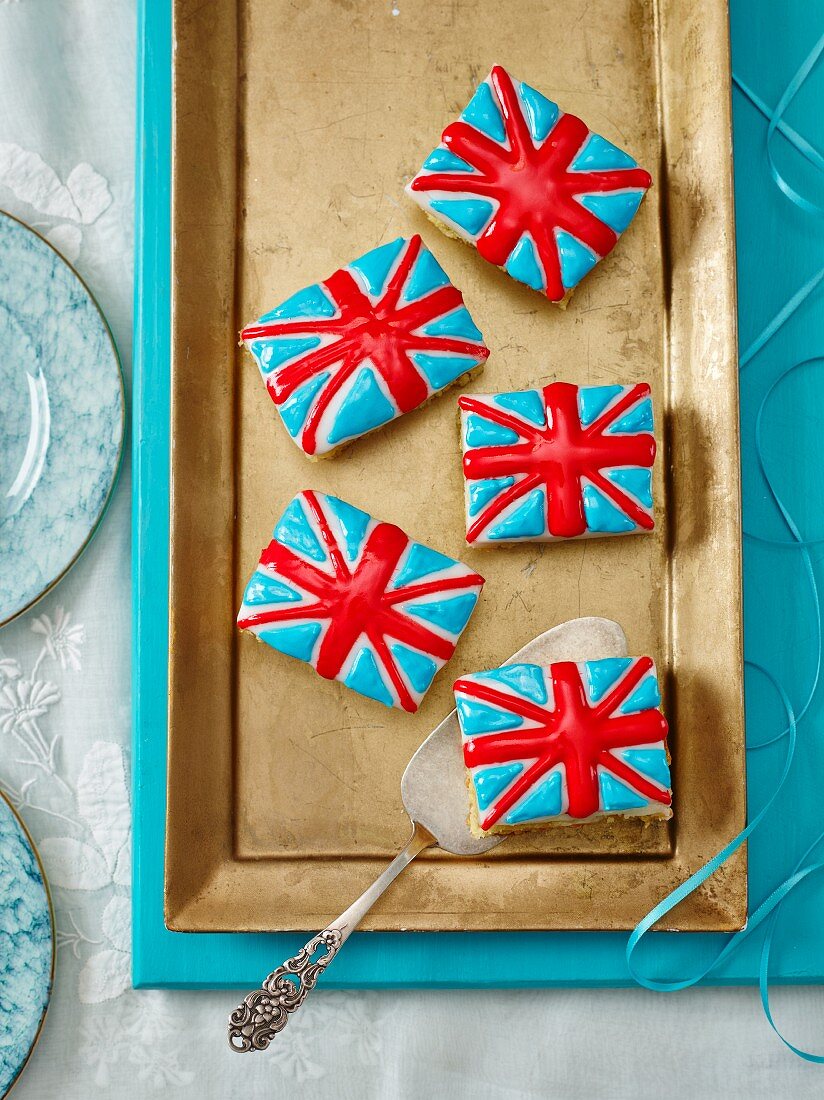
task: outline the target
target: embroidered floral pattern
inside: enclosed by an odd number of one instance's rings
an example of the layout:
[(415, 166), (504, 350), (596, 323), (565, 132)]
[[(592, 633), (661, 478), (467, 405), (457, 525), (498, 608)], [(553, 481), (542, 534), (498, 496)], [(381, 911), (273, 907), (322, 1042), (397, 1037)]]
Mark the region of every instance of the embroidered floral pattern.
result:
[[(0, 632), (0, 785), (23, 815), (41, 851), (51, 885), (56, 916), (57, 978), (47, 1026), (19, 1087), (22, 1095), (88, 1100), (124, 1096), (225, 1097), (240, 1091), (266, 1097), (302, 1091), (297, 1079), (322, 1085), (328, 1095), (338, 1094), (334, 1067), (346, 1050), (376, 1049), (373, 1021), (365, 1007), (372, 995), (352, 999), (318, 992), (298, 1051), (281, 1062), (252, 1058), (243, 1068), (251, 1083), (248, 1090), (235, 1088), (239, 1066), (224, 1044), (226, 992), (134, 991), (130, 989), (130, 814), (128, 788), (129, 699), (122, 685), (129, 657), (122, 616), (111, 617), (104, 637), (93, 640), (106, 657), (91, 660), (92, 620), (78, 611), (103, 603), (94, 589), (100, 575), (87, 571), (83, 580), (76, 573), (34, 611)], [(23, 99), (4, 105), (18, 132), (0, 126), (0, 207), (34, 227), (78, 269), (104, 308), (128, 365), (134, 208), (131, 138), (106, 149), (106, 179), (95, 143), (107, 117), (114, 118), (110, 132), (123, 134), (124, 106), (133, 97), (127, 71), (132, 46), (111, 33), (124, 20), (104, 3), (69, 20), (41, 19), (44, 35), (56, 45), (68, 34), (66, 64), (54, 71), (62, 89), (78, 81), (83, 58), (95, 58), (88, 81), (100, 76), (103, 53), (115, 64), (123, 41), (128, 49), (122, 80), (106, 84), (123, 102), (107, 102), (93, 127), (72, 101), (44, 127), (37, 111), (49, 101), (49, 73), (22, 53), (16, 77), (12, 65), (4, 87), (20, 82)], [(5, 32), (31, 2), (0, 0), (0, 63), (10, 62), (21, 35)], [(336, 1050), (324, 1053), (317, 1041), (315, 1010), (331, 1032), (336, 1013), (347, 1023), (334, 1031)], [(119, 535), (95, 564), (104, 576), (109, 565), (128, 570)], [(102, 536), (104, 544), (122, 516), (123, 495), (114, 501)], [(30, 148), (16, 142), (21, 133), (50, 135), (49, 146)], [(73, 613), (60, 608), (75, 591), (84, 597)], [(56, 136), (65, 121), (66, 141)]]
[(8, 188), (14, 197), (48, 219), (45, 223), (29, 219), (29, 224), (40, 232), (73, 264), (81, 253), (82, 227), (94, 224), (112, 204), (112, 196), (105, 178), (88, 163), (77, 164), (69, 173), (64, 182), (39, 154), (14, 143), (0, 142), (0, 187)]
[(70, 668), (74, 671), (80, 671), (82, 667), (80, 657), (80, 653), (84, 638), (84, 628), (81, 624), (70, 625), (71, 615), (61, 607), (57, 607), (53, 623), (47, 614), (42, 614), (35, 618), (31, 627), (32, 631), (43, 636), (46, 650), (51, 659), (59, 661), (62, 670)]
[[(96, 739), (84, 754), (73, 786), (66, 782), (59, 735), (49, 735), (44, 720), (61, 699), (60, 687), (42, 674), (50, 664), (52, 673), (75, 675), (81, 671), (85, 630), (59, 605), (52, 614), (42, 613), (31, 621), (31, 634), (41, 639), (41, 647), (28, 673), (20, 659), (0, 653), (0, 736), (15, 747), (19, 783), (3, 774), (3, 788), (36, 829), (38, 845), (54, 897), (58, 959), (70, 955), (79, 965), (73, 999), (90, 1012), (104, 1003), (120, 1017), (121, 1026), (115, 1027), (110, 1020), (103, 1030), (90, 1014), (81, 1025), (81, 1055), (92, 1070), (94, 1083), (103, 1091), (110, 1086), (115, 1068), (128, 1064), (145, 1090), (160, 1091), (193, 1083), (196, 1074), (183, 1066), (174, 1038), (175, 1020), (162, 1001), (164, 994), (123, 996), (130, 988), (131, 953), (130, 858), (131, 820), (124, 758), (119, 744)], [(4, 764), (15, 754), (0, 754)]]

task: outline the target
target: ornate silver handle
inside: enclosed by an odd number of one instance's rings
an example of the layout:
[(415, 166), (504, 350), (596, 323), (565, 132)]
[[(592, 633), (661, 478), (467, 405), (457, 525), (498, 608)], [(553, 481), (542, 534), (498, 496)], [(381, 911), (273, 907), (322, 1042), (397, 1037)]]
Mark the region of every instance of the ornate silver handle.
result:
[[(265, 980), (261, 988), (249, 993), (229, 1018), (229, 1045), (239, 1053), (266, 1049), (273, 1037), (287, 1025), (289, 1014), (299, 1007), (343, 942), (340, 929), (329, 927), (310, 940), (298, 953), (273, 971)], [(312, 956), (321, 946), (326, 948), (325, 953), (313, 961)]]
[[(249, 993), (229, 1017), (228, 1040), (231, 1048), (240, 1053), (266, 1049), (271, 1041), (287, 1024), (291, 1013), (297, 1010), (348, 937), (392, 882), (422, 850), (436, 843), (435, 838), (422, 825), (415, 823), (410, 841), (375, 881), (341, 916), (308, 942), (297, 954), (270, 973), (260, 988)], [(313, 958), (320, 949), (321, 954)]]

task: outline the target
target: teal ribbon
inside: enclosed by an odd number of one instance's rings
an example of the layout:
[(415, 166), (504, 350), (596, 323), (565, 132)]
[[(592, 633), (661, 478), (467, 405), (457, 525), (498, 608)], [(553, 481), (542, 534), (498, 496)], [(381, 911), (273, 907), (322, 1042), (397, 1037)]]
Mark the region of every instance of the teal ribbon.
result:
[[(781, 118), (777, 118), (776, 127), (813, 166), (820, 170), (824, 171), (824, 157), (800, 134)], [(751, 102), (770, 123), (773, 117), (773, 113), (763, 100), (742, 80), (734, 72), (731, 77), (735, 85)]]
[[(810, 548), (822, 542), (824, 538), (805, 539), (777, 491), (765, 462), (763, 443), (763, 423), (765, 410), (772, 396), (790, 375), (816, 363), (824, 362), (823, 357), (813, 357), (792, 365), (778, 376), (766, 392), (757, 411), (755, 427), (755, 450), (760, 472), (770, 495), (791, 536), (789, 540), (766, 537), (745, 529), (744, 536), (769, 546), (782, 549), (796, 549), (800, 551), (806, 577), (809, 585), (816, 633), (815, 646), (816, 658), (813, 678), (805, 700), (796, 717), (796, 721), (800, 722), (806, 714), (816, 693), (822, 670), (822, 649), (824, 645), (822, 634), (822, 613), (818, 586), (815, 575)], [(750, 748), (763, 748), (781, 739), (788, 730), (784, 730), (776, 736)]]
[(789, 878), (784, 881), (763, 904), (762, 909), (771, 899), (775, 898), (768, 916), (759, 965), (759, 989), (762, 1006), (768, 1022), (782, 1043), (798, 1056), (808, 1061), (824, 1065), (824, 1056), (799, 1048), (786, 1038), (775, 1023), (771, 1010), (769, 992), (769, 961), (776, 926), (780, 911), (780, 906), (793, 890), (804, 881), (824, 869), (824, 860), (803, 866), (811, 854), (824, 840), (824, 832), (818, 835), (799, 860)]
[(824, 35), (822, 35), (787, 85), (774, 110), (770, 110), (750, 88), (733, 73), (732, 79), (734, 83), (767, 118), (766, 151), (771, 175), (778, 188), (798, 207), (806, 212), (819, 215), (824, 214), (824, 207), (806, 198), (793, 188), (777, 167), (773, 154), (773, 138), (778, 130), (818, 171), (824, 171), (824, 157), (800, 135), (783, 121), (783, 116), (789, 105), (801, 88), (824, 51)]
[(700, 971), (686, 978), (673, 980), (660, 980), (648, 978), (638, 972), (633, 961), (633, 955), (643, 936), (678, 904), (699, 887), (736, 852), (761, 823), (780, 794), (791, 768), (796, 746), (796, 720), (789, 697), (780, 682), (763, 666), (747, 661), (748, 666), (762, 673), (772, 684), (780, 698), (787, 718), (788, 746), (780, 779), (772, 794), (759, 812), (741, 832), (715, 856), (660, 902), (643, 918), (631, 933), (626, 946), (626, 960), (629, 971), (634, 980), (649, 989), (657, 991), (678, 991), (697, 984), (730, 955), (763, 921), (783, 898), (784, 894), (780, 894), (786, 883), (778, 887), (749, 918), (746, 927), (733, 935), (721, 951)]
[[(798, 722), (806, 713), (816, 693), (821, 678), (823, 641), (820, 597), (809, 547), (815, 540), (805, 540), (789, 510), (777, 490), (764, 457), (762, 434), (765, 410), (776, 390), (794, 372), (824, 361), (824, 357), (814, 357), (792, 365), (780, 374), (764, 395), (756, 415), (755, 446), (759, 468), (770, 495), (792, 539), (784, 540), (757, 536), (760, 542), (779, 547), (794, 547), (800, 551), (809, 585), (816, 629), (814, 673), (802, 707), (797, 716), (784, 686), (763, 666), (751, 661), (745, 662), (748, 668), (761, 674), (773, 685), (784, 710), (786, 725), (782, 732), (763, 742), (747, 746), (749, 752), (759, 751), (787, 737), (788, 745), (780, 777), (772, 793), (760, 811), (736, 837), (715, 856), (660, 902), (641, 920), (629, 937), (626, 948), (627, 967), (633, 979), (641, 985), (656, 991), (677, 991), (697, 984), (723, 962), (766, 921), (759, 971), (759, 987), (763, 1009), (770, 1025), (784, 1044), (797, 1055), (808, 1060), (824, 1063), (824, 1057), (798, 1048), (779, 1031), (771, 1012), (769, 997), (769, 960), (780, 907), (797, 886), (824, 867), (824, 861), (804, 866), (809, 855), (824, 839), (824, 833), (817, 836), (788, 877), (776, 887), (749, 917), (746, 927), (733, 935), (718, 954), (703, 968), (686, 978), (666, 980), (651, 979), (640, 973), (632, 958), (643, 936), (678, 904), (715, 873), (761, 824), (784, 788), (796, 750)], [(759, 338), (776, 327), (771, 321)]]
[(750, 345), (740, 357), (739, 366), (742, 371), (750, 362), (763, 348), (815, 290), (824, 278), (824, 267), (805, 283), (787, 302)]
[[(773, 394), (791, 373), (824, 361), (824, 356), (816, 356), (790, 366), (773, 382), (758, 407), (755, 429), (755, 448), (760, 472), (790, 538), (776, 539), (745, 530), (746, 537), (777, 548), (792, 549), (801, 554), (810, 593), (816, 626), (814, 675), (803, 704), (797, 715), (783, 685), (762, 665), (749, 661), (745, 665), (770, 681), (784, 709), (786, 723), (781, 732), (763, 742), (747, 746), (748, 753), (758, 751), (787, 738), (787, 749), (778, 783), (760, 811), (730, 843), (653, 908), (632, 931), (625, 946), (628, 971), (638, 984), (655, 991), (677, 991), (697, 984), (734, 953), (747, 938), (763, 925), (764, 935), (759, 966), (759, 990), (763, 1010), (772, 1029), (789, 1050), (806, 1060), (824, 1065), (824, 1057), (795, 1046), (782, 1034), (771, 1013), (769, 985), (770, 956), (782, 904), (804, 882), (824, 868), (824, 860), (807, 863), (815, 849), (824, 842), (824, 831), (812, 842), (791, 872), (750, 915), (745, 928), (731, 936), (719, 953), (696, 973), (684, 978), (664, 980), (649, 978), (639, 972), (633, 956), (646, 933), (709, 878), (738, 850), (762, 823), (783, 790), (792, 765), (797, 743), (797, 725), (807, 713), (819, 685), (822, 669), (822, 619), (820, 597), (810, 552), (811, 548), (824, 543), (824, 537), (804, 538), (791, 514), (776, 489), (764, 457), (762, 434), (764, 412)], [(733, 83), (767, 119), (766, 151), (771, 177), (781, 192), (796, 206), (810, 215), (824, 215), (824, 207), (804, 197), (788, 183), (775, 164), (772, 146), (774, 135), (779, 132), (815, 169), (824, 172), (824, 156), (783, 120), (783, 114), (824, 52), (823, 34), (787, 85), (773, 111), (734, 73)], [(808, 279), (757, 336), (739, 359), (742, 372), (824, 280), (824, 267)]]

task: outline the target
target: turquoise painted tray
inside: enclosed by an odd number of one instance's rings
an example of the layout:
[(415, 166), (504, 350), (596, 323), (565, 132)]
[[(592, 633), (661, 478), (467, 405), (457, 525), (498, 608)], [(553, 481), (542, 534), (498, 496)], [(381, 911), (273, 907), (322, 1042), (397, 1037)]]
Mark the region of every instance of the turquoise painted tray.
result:
[[(135, 986), (250, 987), (304, 942), (304, 935), (172, 934), (162, 925), (166, 730), (169, 459), (169, 349), (171, 16), (168, 4), (144, 2), (139, 6), (138, 171), (133, 454), (134, 468), (134, 982)], [(612, 986), (631, 984), (624, 958), (625, 933), (378, 934), (357, 934), (324, 979), (325, 987)], [(766, 121), (738, 91), (734, 103), (740, 336), (743, 349), (819, 267), (824, 250), (824, 222), (793, 207), (771, 181), (765, 151)], [(767, 666), (786, 686), (795, 705), (801, 707), (813, 675), (815, 630), (808, 585), (798, 554), (748, 539), (745, 546), (746, 656)], [(824, 535), (823, 431), (816, 404), (823, 380), (814, 366), (794, 372), (772, 396), (764, 425), (764, 447), (769, 466), (806, 538)], [(820, 789), (809, 777), (824, 774), (824, 742), (814, 734), (822, 714), (816, 697), (799, 729), (799, 746), (787, 789), (750, 845), (750, 897), (753, 908), (785, 877), (820, 827)], [(755, 417), (762, 398), (787, 365), (824, 351), (824, 317), (820, 290), (807, 300), (741, 375), (745, 526), (779, 539), (786, 534), (760, 474), (754, 448)], [(801, 3), (777, 7), (769, 0), (731, 0), (734, 71), (769, 105), (774, 105), (819, 32), (813, 14)], [(823, 881), (812, 879), (791, 897), (782, 915), (772, 959), (775, 981), (824, 982)], [(725, 944), (726, 936), (657, 934), (648, 938), (643, 969), (651, 976), (664, 977), (695, 971)], [(788, 121), (814, 145), (824, 148), (824, 119), (820, 111), (824, 73), (816, 72), (793, 102)], [(764, 683), (753, 677), (746, 694), (750, 741), (764, 741), (779, 732), (782, 715)], [(785, 749), (779, 744), (752, 755), (748, 768), (752, 813), (766, 801), (776, 782)], [(760, 930), (708, 980), (721, 985), (757, 981)], [(777, 137), (777, 158), (799, 187), (812, 186), (802, 163)]]

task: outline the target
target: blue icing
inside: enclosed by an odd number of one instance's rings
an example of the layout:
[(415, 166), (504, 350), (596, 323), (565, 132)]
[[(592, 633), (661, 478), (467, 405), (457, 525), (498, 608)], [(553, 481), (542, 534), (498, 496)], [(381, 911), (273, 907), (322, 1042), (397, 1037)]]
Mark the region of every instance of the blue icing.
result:
[(644, 775), (669, 791), (671, 781), (666, 749), (622, 749), (617, 755), (632, 768)]
[(644, 194), (642, 189), (621, 192), (585, 194), (577, 197), (579, 202), (588, 210), (618, 234), (623, 233), (631, 223), (637, 211)]
[(524, 724), (524, 720), (519, 716), (510, 712), (504, 711), (473, 700), (458, 696), (456, 702), (462, 732), (467, 738), (482, 734), (519, 728)]
[(422, 370), (432, 388), (436, 390), (442, 388), (477, 366), (477, 359), (473, 357), (446, 355), (432, 355), (421, 352), (414, 352), (411, 357), (416, 365)]
[(504, 121), (499, 108), (488, 83), (484, 81), (478, 87), (469, 103), (460, 116), (462, 120), (496, 141), (504, 143), (506, 136)]
[(373, 655), (370, 649), (363, 647), (359, 652), (344, 682), (348, 687), (389, 706), (393, 706), (393, 699), (382, 678)]
[(325, 501), (327, 506), (338, 521), (343, 534), (346, 556), (351, 563), (355, 561), (365, 538), (371, 518), (367, 513), (333, 496), (326, 496)]
[(516, 693), (540, 705), (546, 705), (548, 698), (544, 674), (540, 666), (524, 663), (505, 666), (479, 674), (483, 679), (496, 681), (506, 685), (513, 689)]
[(315, 561), (322, 562), (326, 560), (326, 554), (317, 537), (304, 511), (300, 498), (296, 497), (290, 503), (274, 530), (273, 535), (274, 539), (286, 546), (301, 553)]
[(513, 429), (494, 423), (475, 413), (470, 413), (466, 419), (465, 434), (465, 442), (468, 447), (493, 446), (502, 446), (517, 443), (519, 436)]
[(405, 605), (405, 611), (420, 619), (428, 621), (446, 631), (456, 635), (462, 631), (467, 623), (477, 602), (477, 596), (474, 592), (453, 597), (434, 600), (428, 602)]
[(507, 814), (505, 820), (507, 824), (516, 824), (524, 822), (540, 820), (560, 815), (562, 811), (562, 778), (560, 772), (554, 770), (545, 780)]
[(647, 508), (651, 508), (653, 503), (651, 483), (652, 474), (650, 469), (639, 467), (627, 467), (603, 471), (609, 479), (619, 487), (625, 490)]
[(522, 82), (519, 86), (520, 94), (531, 135), (536, 142), (540, 142), (545, 139), (557, 121), (559, 114), (559, 109), (557, 105), (530, 86)]
[(371, 368), (364, 366), (356, 377), (335, 417), (327, 438), (329, 443), (333, 444), (365, 433), (393, 419), (396, 414), (394, 408), (381, 389)]
[(627, 153), (614, 145), (598, 134), (591, 133), (587, 140), (570, 165), (570, 171), (607, 171), (615, 169), (633, 168), (637, 167), (637, 162)]
[(477, 801), (480, 810), (486, 810), (497, 797), (510, 785), (511, 781), (521, 773), (524, 766), (520, 763), (514, 763), (509, 765), (479, 769), (473, 773), (472, 778), (476, 793)]
[(585, 662), (585, 679), (588, 697), (591, 703), (595, 704), (602, 698), (632, 664), (632, 658), (617, 657)]
[(39, 863), (22, 827), (5, 799), (0, 799), (0, 941), (0, 1095), (5, 1096), (22, 1069), (33, 1046), (50, 996), (53, 945), (50, 906)]
[(536, 290), (542, 291), (546, 285), (543, 271), (539, 261), (532, 239), (526, 233), (520, 239), (506, 261), (505, 269), (510, 276)]
[(625, 749), (618, 754), (627, 764), (664, 788), (668, 790), (671, 784), (670, 770), (667, 763), (666, 752), (664, 748), (656, 748), (654, 749)]
[(623, 703), (619, 710), (619, 714), (629, 714), (636, 713), (646, 710), (654, 709), (660, 706), (661, 699), (656, 676), (651, 673), (639, 684)]
[(422, 167), (425, 170), (436, 172), (474, 172), (474, 167), (449, 150), (438, 147), (427, 158)]
[(389, 275), (399, 255), (408, 242), (402, 237), (392, 242), (378, 247), (368, 252), (348, 265), (350, 269), (358, 273), (370, 294), (375, 297), (379, 297), (383, 291)]
[(491, 202), (481, 199), (431, 199), (429, 203), (430, 207), (461, 228), (471, 236), (477, 237), (490, 219), (494, 211), (494, 207)]
[(318, 347), (321, 343), (320, 337), (315, 336), (288, 338), (268, 338), (259, 341), (255, 341), (253, 350), (260, 364), (261, 371), (268, 374), (285, 363), (298, 357), (305, 353)]
[(535, 390), (529, 390), (498, 394), (494, 396), (494, 403), (500, 407), (517, 413), (528, 421), (540, 427), (544, 427), (546, 423), (546, 415), (544, 403), (541, 394)]
[(301, 602), (301, 594), (281, 580), (256, 571), (248, 583), (243, 599), (247, 605), (254, 606), (288, 602)]
[(625, 387), (618, 385), (608, 385), (604, 386), (588, 386), (579, 388), (578, 399), (579, 411), (582, 425), (585, 427), (594, 422), (615, 398), (624, 391)]
[(450, 279), (432, 253), (427, 248), (422, 248), (404, 287), (401, 301), (408, 302), (414, 301), (442, 287), (450, 285)]
[(457, 564), (455, 560), (422, 544), (413, 543), (406, 556), (403, 566), (392, 584), (394, 590), (421, 578), (440, 572)]
[(299, 387), (285, 403), (278, 407), (283, 422), (290, 434), (294, 438), (299, 433), (305, 421), (315, 397), (322, 388), (330, 376), (330, 372), (323, 372)]
[(428, 656), (397, 643), (390, 643), (390, 650), (396, 662), (406, 675), (413, 689), (421, 695), (427, 691), (437, 670), (437, 665)]
[(278, 651), (306, 662), (311, 662), (315, 644), (321, 630), (321, 623), (302, 623), (298, 624), (278, 627), (271, 626), (259, 633), (259, 638)]
[(471, 518), (481, 511), (487, 503), (505, 489), (514, 484), (515, 478), (510, 476), (496, 478), (482, 479), (468, 482), (468, 513)]
[(435, 319), (423, 327), (422, 331), (425, 335), (434, 336), (449, 336), (473, 341), (482, 342), (483, 337), (465, 306), (460, 306), (449, 313)]
[(599, 775), (599, 782), (601, 797), (601, 808), (607, 812), (646, 807), (648, 803), (647, 799), (637, 793), (606, 771), (601, 771)]
[(275, 320), (301, 317), (316, 318), (326, 318), (333, 317), (336, 312), (336, 307), (320, 285), (315, 284), (299, 291), (274, 309), (261, 317), (259, 323), (263, 324)]
[(588, 530), (615, 534), (632, 532), (637, 528), (634, 521), (614, 504), (606, 498), (600, 490), (591, 485), (584, 485), (582, 492), (585, 516)]
[(518, 507), (508, 513), (505, 518), (489, 529), (487, 535), (490, 540), (501, 540), (537, 537), (546, 533), (546, 501), (544, 489), (539, 487), (532, 490)]
[(563, 286), (567, 289), (574, 287), (597, 263), (598, 258), (594, 252), (564, 230), (556, 229), (555, 233), (559, 256)]
[(654, 424), (651, 398), (645, 398), (632, 408), (618, 420), (610, 425), (607, 430), (607, 434), (649, 432), (653, 431)]

